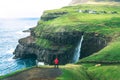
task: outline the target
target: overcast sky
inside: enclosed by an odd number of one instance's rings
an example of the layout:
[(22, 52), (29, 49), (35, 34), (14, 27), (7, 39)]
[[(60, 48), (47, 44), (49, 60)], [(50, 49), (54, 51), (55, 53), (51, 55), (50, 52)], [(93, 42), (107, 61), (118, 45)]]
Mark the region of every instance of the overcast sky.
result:
[(71, 1), (72, 0), (0, 0), (0, 18), (11, 18), (26, 17), (40, 17), (42, 11), (47, 9), (51, 9), (60, 8), (60, 7), (68, 5)]

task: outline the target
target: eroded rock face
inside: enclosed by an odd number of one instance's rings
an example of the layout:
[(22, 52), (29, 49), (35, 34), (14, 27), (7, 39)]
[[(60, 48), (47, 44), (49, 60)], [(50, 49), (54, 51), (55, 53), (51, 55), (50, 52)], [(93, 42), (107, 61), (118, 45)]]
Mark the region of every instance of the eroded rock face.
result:
[(37, 60), (39, 61), (43, 61), (48, 64), (53, 64), (53, 62), (57, 55), (58, 59), (59, 57), (60, 64), (64, 64), (72, 62), (72, 60), (74, 53), (74, 49), (77, 44), (76, 42), (78, 42), (81, 37), (82, 33), (80, 32), (65, 32), (61, 33), (55, 33), (47, 35), (42, 36), (41, 38), (43, 38), (53, 42), (53, 45), (52, 43), (51, 48), (46, 48), (36, 45), (35, 41), (35, 37), (36, 39), (37, 37), (30, 36), (19, 40), (19, 45), (17, 46), (15, 51), (14, 52), (15, 58), (27, 58), (28, 55), (31, 54), (29, 55), (35, 54), (37, 56)]
[(84, 32), (56, 32), (58, 33), (49, 34), (44, 36), (43, 38), (45, 38), (49, 40), (54, 42), (55, 44), (60, 45), (70, 45), (77, 44), (76, 41), (77, 43), (80, 39), (83, 33)]
[[(15, 58), (27, 58), (28, 55), (34, 55), (32, 54), (36, 55), (36, 58), (39, 61), (43, 61), (47, 64), (53, 64), (53, 62), (56, 57), (57, 56), (60, 62), (60, 64), (72, 63), (70, 62), (72, 62), (75, 49), (76, 48), (79, 41), (80, 41), (81, 37), (83, 34), (83, 32), (58, 32), (60, 33), (47, 34), (41, 37), (42, 38), (46, 39), (53, 42), (53, 45), (52, 43), (51, 48), (46, 48), (36, 45), (35, 40), (38, 37), (33, 36), (33, 35), (19, 40), (19, 45), (17, 46), (15, 51), (14, 52)], [(84, 33), (84, 39), (82, 44), (81, 53), (81, 58), (88, 56), (100, 50), (105, 47), (110, 40), (110, 38), (106, 38), (106, 37), (96, 33)], [(34, 57), (35, 59), (35, 56), (33, 56)]]
[(96, 33), (87, 33), (86, 35), (85, 33), (83, 44), (82, 42), (81, 54), (80, 58), (83, 58), (88, 56), (96, 52), (97, 52), (102, 49), (106, 46), (107, 46), (108, 42), (110, 42), (111, 38), (107, 37), (104, 36)]

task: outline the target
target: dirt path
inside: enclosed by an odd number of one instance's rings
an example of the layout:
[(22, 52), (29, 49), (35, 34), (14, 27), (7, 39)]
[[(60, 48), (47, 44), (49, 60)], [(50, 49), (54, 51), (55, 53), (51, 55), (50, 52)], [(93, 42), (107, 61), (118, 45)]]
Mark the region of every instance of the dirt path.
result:
[(56, 80), (54, 79), (62, 74), (62, 73), (60, 69), (50, 68), (41, 68), (43, 69), (39, 68), (35, 68), (28, 70), (15, 75), (7, 78), (3, 80)]

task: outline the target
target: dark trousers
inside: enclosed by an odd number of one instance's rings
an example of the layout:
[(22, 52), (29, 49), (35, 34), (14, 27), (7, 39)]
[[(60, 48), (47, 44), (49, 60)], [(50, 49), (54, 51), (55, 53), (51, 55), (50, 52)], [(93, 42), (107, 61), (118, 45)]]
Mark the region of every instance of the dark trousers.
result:
[(58, 68), (58, 64), (55, 64), (55, 68)]

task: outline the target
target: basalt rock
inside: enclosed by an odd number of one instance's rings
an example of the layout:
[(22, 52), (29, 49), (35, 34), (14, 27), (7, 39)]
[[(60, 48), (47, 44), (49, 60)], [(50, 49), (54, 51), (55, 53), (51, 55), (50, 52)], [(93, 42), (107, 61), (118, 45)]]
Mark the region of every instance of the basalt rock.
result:
[[(33, 36), (30, 36), (19, 40), (19, 44), (16, 48), (14, 52), (15, 58), (26, 58), (30, 57), (35, 58), (39, 61), (43, 61), (47, 64), (53, 64), (53, 62), (56, 56), (57, 56), (60, 62), (60, 64), (72, 63), (70, 62), (72, 62), (75, 49), (76, 48), (79, 41), (80, 41), (81, 37), (83, 34), (83, 32), (59, 32), (55, 33), (47, 34), (41, 37), (42, 38), (46, 39), (50, 41), (52, 41), (53, 45), (52, 43), (51, 48), (46, 48), (36, 44), (36, 42), (35, 42), (37, 37)], [(84, 39), (82, 44), (81, 53), (81, 57), (79, 58), (83, 58), (92, 54), (95, 52), (99, 51), (100, 50), (105, 47), (110, 40), (110, 38), (108, 38), (99, 34), (95, 33), (84, 33)]]
[(106, 45), (107, 47), (107, 45), (111, 40), (111, 38), (109, 37), (107, 37), (97, 33), (88, 33), (84, 34), (84, 39), (82, 45), (81, 51), (81, 55), (80, 58), (83, 58), (88, 56), (94, 53), (99, 51), (105, 47)]
[(19, 44), (16, 48), (14, 52), (15, 57), (13, 58), (28, 58), (28, 55), (30, 58), (30, 56), (37, 59), (39, 61), (43, 61), (47, 64), (53, 64), (53, 62), (56, 56), (59, 58), (60, 64), (62, 64), (71, 63), (72, 61), (74, 50), (74, 49), (77, 44), (76, 42), (78, 42), (82, 34), (81, 32), (66, 32), (62, 33), (56, 33), (43, 36), (40, 38), (48, 39), (46, 40), (52, 41), (53, 45), (52, 43), (51, 48), (47, 48), (41, 47), (42, 46), (36, 44), (35, 41), (37, 40), (34, 40), (38, 37), (30, 36), (19, 40)]

